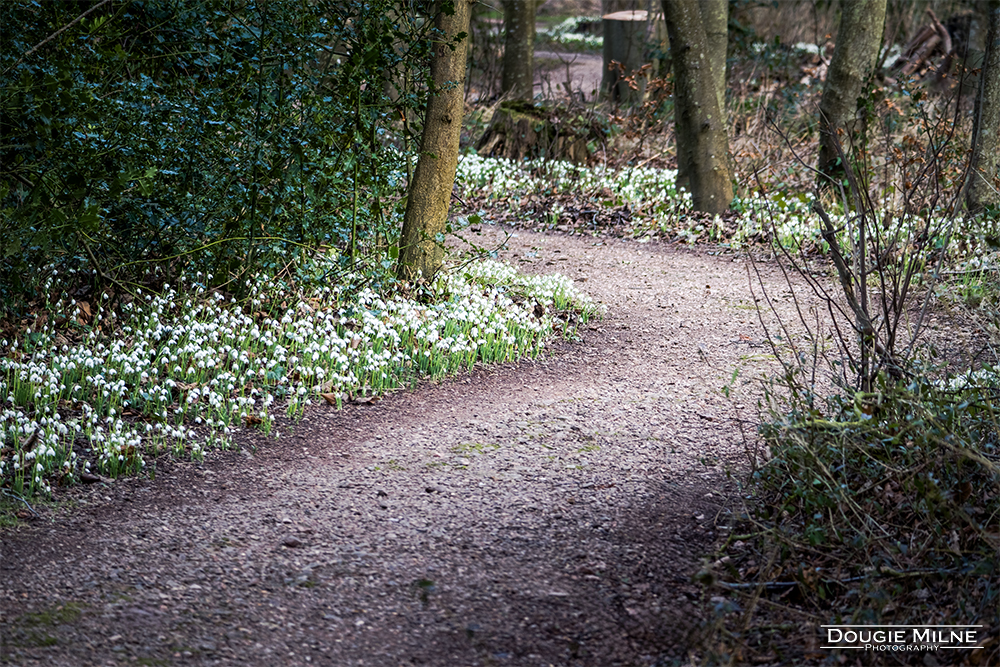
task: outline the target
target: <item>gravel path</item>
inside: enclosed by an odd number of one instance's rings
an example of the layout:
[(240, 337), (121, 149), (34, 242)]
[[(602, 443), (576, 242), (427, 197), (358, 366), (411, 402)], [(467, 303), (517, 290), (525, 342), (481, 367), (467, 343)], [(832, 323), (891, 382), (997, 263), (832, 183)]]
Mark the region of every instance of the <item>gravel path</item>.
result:
[[(154, 480), (129, 480), (60, 492), (74, 507), (49, 510), (40, 521), (2, 531), (0, 663), (57, 666), (110, 665), (685, 665), (706, 608), (691, 577), (725, 526), (721, 504), (734, 487), (724, 472), (744, 466), (743, 443), (732, 418), (753, 397), (748, 384), (729, 402), (719, 394), (737, 364), (750, 376), (767, 365), (743, 261), (651, 244), (520, 232), (512, 239), (506, 256), (527, 271), (565, 273), (610, 308), (608, 317), (583, 328), (580, 342), (559, 342), (540, 360), (494, 367), (394, 395), (370, 406), (312, 407), (301, 422), (281, 428), (278, 441), (255, 436), (256, 449), (210, 455), (204, 464), (159, 463)], [(788, 292), (778, 272), (769, 269), (770, 293)]]
[(592, 100), (599, 90), (603, 74), (603, 58), (600, 54), (572, 53), (542, 50), (534, 53), (536, 65), (535, 82), (535, 90), (550, 99), (561, 99), (565, 94), (564, 82), (568, 82), (573, 93), (582, 93), (586, 100)]

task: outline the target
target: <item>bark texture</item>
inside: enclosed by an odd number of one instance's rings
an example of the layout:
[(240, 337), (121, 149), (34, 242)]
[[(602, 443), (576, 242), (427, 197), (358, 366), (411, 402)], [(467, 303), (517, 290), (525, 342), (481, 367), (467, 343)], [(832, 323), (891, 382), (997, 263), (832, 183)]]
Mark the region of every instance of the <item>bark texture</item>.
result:
[(713, 80), (720, 110), (725, 110), (726, 75), (728, 38), (728, 0), (700, 0), (699, 4), (707, 41), (708, 57), (712, 70)]
[(494, 113), (490, 125), (477, 144), (478, 153), (483, 156), (500, 157), (518, 161), (528, 158), (545, 158), (570, 161), (576, 164), (585, 164), (591, 155), (587, 144), (592, 140), (602, 140), (604, 136), (597, 123), (581, 122), (575, 119), (560, 118), (559, 111), (534, 106), (530, 101), (511, 100), (501, 103)]
[(625, 11), (605, 15), (603, 21), (604, 36), (603, 41), (603, 58), (604, 68), (601, 89), (605, 91), (612, 102), (633, 103), (642, 100), (645, 78), (640, 76), (636, 77), (637, 88), (633, 89), (624, 79), (640, 69), (644, 63), (644, 50), (646, 38), (647, 11)]
[(464, 84), (468, 45), (467, 36), (457, 41), (458, 34), (468, 34), (471, 10), (470, 0), (454, 0), (452, 14), (439, 10), (434, 23), (442, 35), (440, 43), (436, 46), (431, 66), (434, 90), (428, 102), (418, 161), (409, 190), (401, 238), (397, 273), (402, 280), (430, 279), (441, 267), (444, 252), (443, 243), (437, 238), (444, 233), (457, 166), (461, 127), (464, 108)]
[(846, 147), (855, 130), (858, 112), (858, 98), (862, 95), (864, 82), (871, 74), (876, 62), (885, 24), (886, 0), (853, 0), (841, 4), (841, 17), (833, 56), (829, 67), (820, 105), (820, 148), (818, 162), (820, 185), (828, 184), (830, 178), (836, 178), (843, 168), (839, 163), (837, 142)]
[(975, 120), (972, 142), (972, 173), (967, 198), (967, 205), (970, 213), (978, 213), (987, 205), (1000, 205), (1000, 175), (997, 170), (1000, 165), (1000, 0), (990, 0), (988, 7), (989, 21), (985, 58), (979, 80), (980, 85), (976, 103)]
[(602, 0), (601, 7), (601, 15), (623, 11), (634, 11), (647, 9), (647, 2), (644, 0)]
[[(707, 43), (707, 52), (720, 111), (725, 115), (726, 68), (727, 64), (728, 34), (728, 0), (697, 0)], [(690, 190), (689, 165), (678, 156), (678, 172), (677, 185)], [(687, 147), (683, 145), (684, 138), (678, 135), (678, 154), (687, 154)], [(734, 161), (728, 155), (729, 173), (733, 173)]]
[(725, 0), (663, 0), (664, 15), (670, 41), (674, 70), (675, 98), (675, 120), (680, 171), (678, 184), (690, 188), (695, 210), (718, 215), (726, 211), (733, 197), (733, 190), (728, 158), (728, 144), (724, 106), (720, 106), (720, 97), (703, 16), (712, 14), (715, 4), (722, 4), (725, 12)]
[(503, 0), (504, 16), (504, 53), (502, 65), (502, 94), (513, 99), (530, 100), (534, 98), (533, 85), (533, 51), (535, 32), (535, 16), (537, 4), (536, 0)]

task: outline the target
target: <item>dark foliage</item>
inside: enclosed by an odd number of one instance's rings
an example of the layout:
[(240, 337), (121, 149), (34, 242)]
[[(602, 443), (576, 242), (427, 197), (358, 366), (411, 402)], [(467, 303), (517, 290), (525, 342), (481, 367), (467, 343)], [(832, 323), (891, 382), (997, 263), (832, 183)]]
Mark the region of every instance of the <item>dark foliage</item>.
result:
[[(412, 74), (423, 72), (429, 45), (423, 20), (388, 0), (297, 0), (277, 3), (248, 0), (139, 0), (132, 2), (54, 2), (37, 0), (0, 3), (0, 24), (19, 28), (4, 35), (0, 58), (0, 308), (9, 313), (35, 296), (44, 270), (83, 269), (88, 281), (119, 284), (148, 281), (155, 265), (162, 276), (192, 264), (238, 286), (255, 270), (283, 268), (317, 247), (340, 248), (346, 262), (366, 243), (387, 251), (398, 224), (394, 220), (403, 154), (387, 137), (421, 101)], [(390, 98), (386, 93), (397, 72), (409, 73)]]

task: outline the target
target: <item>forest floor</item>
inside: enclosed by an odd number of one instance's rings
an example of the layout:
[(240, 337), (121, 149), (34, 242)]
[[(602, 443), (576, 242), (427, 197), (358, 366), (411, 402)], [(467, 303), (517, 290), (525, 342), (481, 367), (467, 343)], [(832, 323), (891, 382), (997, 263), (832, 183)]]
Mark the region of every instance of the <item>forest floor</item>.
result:
[[(715, 602), (692, 578), (732, 521), (727, 506), (736, 498), (754, 436), (760, 375), (776, 368), (755, 309), (745, 258), (666, 244), (483, 227), (476, 240), (486, 247), (513, 230), (502, 256), (526, 272), (563, 273), (609, 309), (605, 318), (583, 325), (575, 341), (557, 341), (537, 360), (490, 367), (393, 394), (372, 405), (312, 406), (298, 423), (280, 423), (271, 437), (245, 430), (236, 451), (209, 454), (202, 464), (158, 460), (154, 477), (62, 489), (37, 520), (2, 529), (0, 664), (61, 666), (108, 665), (684, 665), (693, 659)], [(775, 264), (758, 264), (764, 288), (780, 309), (794, 309), (787, 283)], [(728, 398), (722, 395), (736, 368), (743, 369)]]

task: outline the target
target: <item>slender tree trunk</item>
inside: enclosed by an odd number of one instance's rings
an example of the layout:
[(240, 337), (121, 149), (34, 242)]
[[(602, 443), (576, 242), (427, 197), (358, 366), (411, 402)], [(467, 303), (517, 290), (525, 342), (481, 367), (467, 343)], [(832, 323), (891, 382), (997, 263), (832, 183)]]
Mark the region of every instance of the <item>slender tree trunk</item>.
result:
[(536, 0), (503, 0), (504, 16), (504, 49), (501, 93), (514, 99), (530, 100), (534, 98), (533, 88), (534, 68), (533, 61), (535, 29), (535, 15), (537, 4)]
[(850, 137), (854, 134), (858, 112), (858, 98), (862, 96), (864, 83), (871, 74), (876, 62), (885, 24), (886, 0), (852, 0), (841, 3), (841, 17), (834, 51), (828, 71), (820, 106), (820, 148), (818, 162), (819, 182), (822, 187), (843, 173), (844, 165), (839, 163), (837, 143), (848, 147)]
[[(712, 70), (712, 77), (718, 99), (719, 108), (725, 117), (726, 74), (728, 41), (728, 0), (697, 0), (706, 37), (708, 60)], [(689, 154), (689, 148), (684, 145), (685, 137), (677, 134), (678, 152), (678, 174), (677, 181), (678, 187), (690, 189), (689, 164), (679, 156)], [(733, 161), (730, 156), (726, 157), (732, 174)]]
[(989, 204), (995, 205), (1000, 204), (998, 169), (1000, 165), (1000, 0), (990, 0), (988, 7), (989, 21), (985, 58), (980, 75), (972, 143), (972, 173), (967, 198), (967, 207), (971, 213), (976, 214)]
[[(464, 108), (464, 88), (471, 6), (470, 0), (454, 0), (452, 15), (439, 10), (434, 24), (443, 36), (435, 48), (430, 70), (434, 88), (428, 103), (417, 165), (410, 185), (401, 238), (397, 274), (403, 280), (430, 279), (440, 269), (444, 255), (443, 238), (457, 166), (461, 126)], [(467, 35), (456, 41), (459, 34)]]
[(721, 106), (716, 74), (712, 68), (713, 55), (708, 52), (710, 48), (703, 17), (703, 7), (708, 8), (726, 0), (663, 0), (664, 15), (669, 37), (674, 68), (675, 116), (679, 164), (683, 166), (696, 210), (719, 215), (727, 210), (733, 197), (732, 181), (729, 167), (725, 109)]
[(720, 110), (725, 110), (728, 34), (728, 14), (729, 4), (727, 0), (700, 0), (699, 4), (707, 41), (708, 57), (712, 68), (713, 80)]

